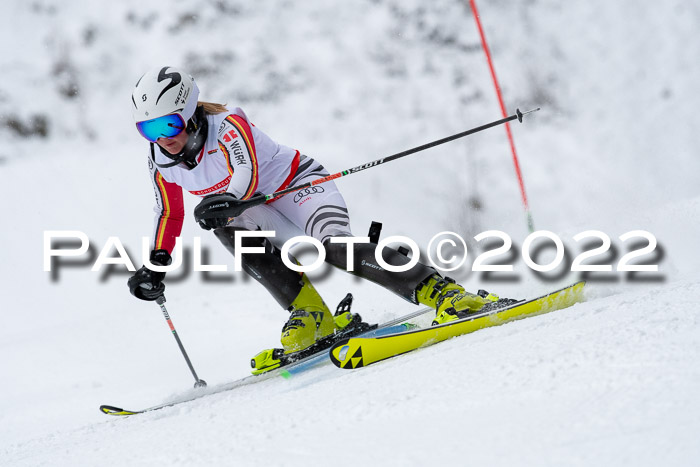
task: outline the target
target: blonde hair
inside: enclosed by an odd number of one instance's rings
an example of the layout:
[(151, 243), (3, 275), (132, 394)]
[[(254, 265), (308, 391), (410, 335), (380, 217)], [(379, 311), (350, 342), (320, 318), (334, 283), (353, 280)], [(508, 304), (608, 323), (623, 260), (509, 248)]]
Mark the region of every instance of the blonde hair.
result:
[(216, 114), (225, 112), (229, 112), (227, 108), (224, 104), (214, 103), (208, 102), (198, 101), (198, 106), (202, 106), (206, 114)]

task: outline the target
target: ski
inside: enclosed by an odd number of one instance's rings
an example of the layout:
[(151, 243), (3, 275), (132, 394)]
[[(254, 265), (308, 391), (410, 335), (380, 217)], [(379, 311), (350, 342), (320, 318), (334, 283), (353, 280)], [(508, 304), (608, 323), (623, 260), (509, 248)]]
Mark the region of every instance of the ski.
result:
[[(288, 364), (261, 374), (248, 376), (231, 382), (194, 389), (171, 400), (161, 404), (138, 410), (129, 410), (111, 405), (100, 405), (100, 411), (107, 415), (118, 416), (130, 416), (158, 410), (189, 402), (212, 395), (230, 391), (242, 387), (279, 377), (286, 379), (327, 362), (328, 348), (320, 350), (316, 353), (297, 360)], [(426, 307), (401, 316), (374, 327), (360, 336), (379, 336), (387, 334), (393, 334), (411, 329), (416, 326), (406, 322), (430, 312), (435, 312), (432, 308)]]
[(581, 281), (534, 299), (514, 303), (501, 308), (490, 308), (486, 310), (481, 310), (461, 319), (433, 327), (406, 331), (380, 336), (360, 336), (341, 340), (330, 349), (330, 359), (337, 367), (345, 369), (355, 369), (455, 337), (473, 332), (488, 327), (496, 326), (508, 322), (568, 307), (582, 300), (585, 282)]

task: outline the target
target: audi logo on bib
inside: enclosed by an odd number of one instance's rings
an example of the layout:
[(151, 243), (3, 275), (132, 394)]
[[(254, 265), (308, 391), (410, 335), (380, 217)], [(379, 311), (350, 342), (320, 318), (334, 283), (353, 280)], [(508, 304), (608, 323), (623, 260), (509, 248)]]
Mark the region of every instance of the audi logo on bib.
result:
[(319, 186), (313, 186), (315, 187), (310, 187), (300, 190), (295, 194), (294, 198), (294, 202), (300, 202), (304, 198), (312, 195), (318, 193), (322, 193), (325, 191), (323, 187)]

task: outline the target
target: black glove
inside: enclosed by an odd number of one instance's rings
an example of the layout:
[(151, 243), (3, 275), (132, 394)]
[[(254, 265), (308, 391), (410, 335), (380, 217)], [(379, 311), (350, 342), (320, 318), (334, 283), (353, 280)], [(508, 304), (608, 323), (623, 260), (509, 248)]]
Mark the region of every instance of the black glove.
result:
[(198, 221), (200, 227), (205, 230), (210, 230), (226, 226), (232, 218), (224, 217), (217, 218), (203, 219)]
[[(131, 294), (140, 299), (148, 301), (154, 301), (164, 293), (165, 286), (162, 282), (165, 276), (166, 272), (159, 272), (150, 270), (145, 266), (141, 266), (128, 281), (128, 286)], [(171, 257), (167, 250), (161, 249), (152, 251), (150, 255), (150, 260), (151, 264), (161, 266), (169, 266), (172, 262)]]
[(238, 200), (232, 193), (218, 193), (205, 196), (201, 202), (194, 209), (195, 219), (203, 230), (210, 230), (222, 227), (228, 224), (230, 218), (233, 217), (229, 211), (234, 207), (234, 203)]
[(209, 194), (195, 207), (194, 211), (195, 219), (203, 229), (208, 230), (223, 227), (229, 223), (230, 219), (239, 216), (247, 209), (265, 203), (267, 198), (263, 195), (257, 195), (247, 200), (239, 200), (231, 193)]

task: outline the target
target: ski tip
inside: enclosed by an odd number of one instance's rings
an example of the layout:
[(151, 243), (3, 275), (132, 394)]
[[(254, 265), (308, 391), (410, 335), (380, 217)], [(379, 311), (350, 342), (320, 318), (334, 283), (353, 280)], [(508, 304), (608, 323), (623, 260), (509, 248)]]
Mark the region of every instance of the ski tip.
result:
[(140, 412), (128, 411), (121, 408), (107, 405), (100, 405), (100, 411), (108, 415), (119, 416), (123, 416), (134, 415)]

